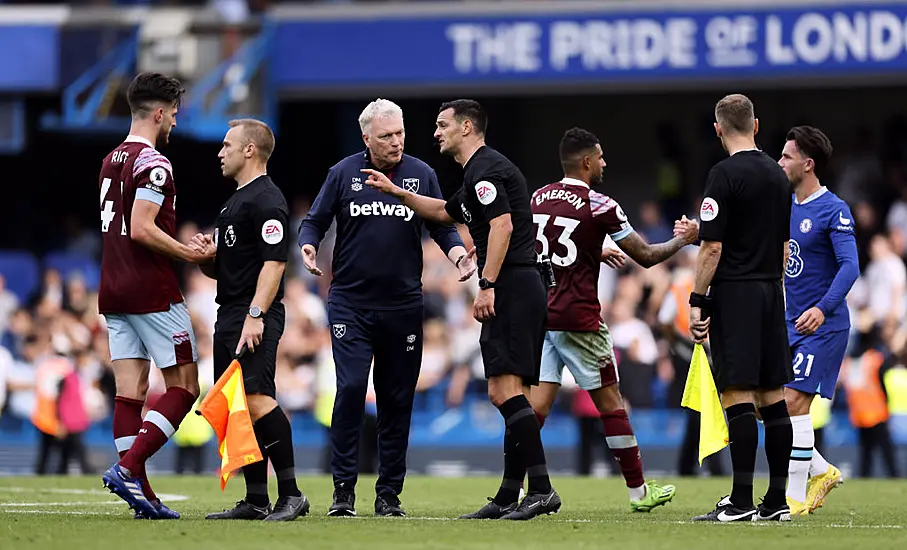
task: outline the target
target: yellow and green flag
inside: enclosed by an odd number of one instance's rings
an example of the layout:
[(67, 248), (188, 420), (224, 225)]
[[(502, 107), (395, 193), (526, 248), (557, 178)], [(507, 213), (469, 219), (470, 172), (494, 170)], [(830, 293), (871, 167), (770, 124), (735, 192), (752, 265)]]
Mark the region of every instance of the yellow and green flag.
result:
[(681, 405), (700, 413), (699, 465), (701, 465), (704, 458), (719, 451), (729, 444), (728, 430), (724, 413), (705, 350), (701, 344), (696, 344), (694, 350), (686, 382)]

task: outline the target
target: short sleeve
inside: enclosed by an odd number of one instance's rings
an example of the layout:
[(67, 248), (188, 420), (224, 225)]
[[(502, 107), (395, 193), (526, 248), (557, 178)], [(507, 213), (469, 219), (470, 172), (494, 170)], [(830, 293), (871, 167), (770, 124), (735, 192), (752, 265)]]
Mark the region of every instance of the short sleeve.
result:
[(253, 226), (259, 230), (258, 248), (264, 261), (271, 261), (286, 262), (288, 258), (290, 240), (287, 236), (287, 230), (289, 221), (288, 210), (284, 199), (276, 193), (269, 192), (260, 196), (258, 200), (253, 203), (252, 210)]
[(483, 219), (489, 221), (500, 216), (511, 212), (508, 196), (504, 185), (500, 178), (495, 177), (479, 180), (467, 192), (474, 193), (479, 204), (482, 205)]
[(464, 189), (461, 188), (458, 192), (451, 196), (445, 205), (445, 209), (449, 216), (455, 221), (459, 223), (467, 223), (464, 216), (465, 205), (464, 204)]
[(724, 240), (729, 211), (730, 191), (730, 182), (725, 171), (716, 165), (709, 173), (705, 189), (705, 195), (700, 208), (700, 239), (720, 242)]
[(146, 200), (161, 206), (167, 196), (175, 195), (175, 186), (172, 173), (172, 167), (168, 159), (152, 148), (146, 148), (141, 151), (133, 166), (133, 178), (136, 190), (135, 200)]
[(591, 190), (589, 194), (590, 206), (590, 210), (594, 221), (603, 231), (609, 235), (615, 243), (627, 237), (634, 231), (628, 220), (628, 218), (619, 204), (611, 198)]

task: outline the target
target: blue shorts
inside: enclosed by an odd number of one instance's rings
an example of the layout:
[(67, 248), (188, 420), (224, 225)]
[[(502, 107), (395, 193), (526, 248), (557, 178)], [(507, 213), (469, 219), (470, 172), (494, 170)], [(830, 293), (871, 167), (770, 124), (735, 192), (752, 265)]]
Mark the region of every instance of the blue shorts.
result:
[(785, 386), (810, 395), (818, 394), (827, 399), (833, 398), (838, 377), (848, 343), (849, 332), (845, 330), (806, 336), (800, 334), (793, 330), (789, 334), (793, 363), (794, 381)]

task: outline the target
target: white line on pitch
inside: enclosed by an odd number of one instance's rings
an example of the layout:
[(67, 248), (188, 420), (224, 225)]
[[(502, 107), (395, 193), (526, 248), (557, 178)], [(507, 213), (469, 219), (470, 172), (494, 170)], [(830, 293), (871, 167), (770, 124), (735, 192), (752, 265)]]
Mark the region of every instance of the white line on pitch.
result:
[(62, 515), (121, 515), (120, 513), (112, 512), (98, 512), (76, 511), (63, 511), (41, 510), (12, 509), (10, 510), (3, 510), (4, 513), (33, 514)]

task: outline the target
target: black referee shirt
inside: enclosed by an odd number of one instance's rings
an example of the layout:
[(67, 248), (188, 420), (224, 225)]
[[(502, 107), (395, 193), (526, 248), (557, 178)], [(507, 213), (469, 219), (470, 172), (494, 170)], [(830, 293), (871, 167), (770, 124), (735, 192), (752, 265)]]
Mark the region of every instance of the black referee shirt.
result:
[(466, 224), (475, 244), (479, 268), (483, 269), (486, 262), (490, 221), (504, 214), (510, 213), (513, 230), (502, 268), (510, 266), (534, 266), (536, 261), (534, 229), (526, 180), (517, 167), (502, 154), (487, 146), (481, 146), (466, 163), (462, 188), (447, 201), (446, 210), (454, 220)]
[[(288, 224), (288, 207), (283, 194), (267, 175), (262, 175), (239, 189), (226, 201), (216, 220), (214, 239), (217, 250), (215, 265), (217, 277), (217, 291), (216, 302), (220, 305), (239, 305), (250, 306), (256, 290), (259, 275), (265, 261), (287, 262), (290, 240), (286, 235)], [(284, 283), (282, 279), (273, 303), (278, 304), (284, 295)]]
[(782, 280), (784, 247), (790, 236), (790, 219), (792, 204), (792, 196), (789, 181), (777, 162), (761, 151), (750, 150), (739, 152), (716, 164), (709, 173), (700, 212), (700, 239), (722, 242), (722, 252), (713, 281), (766, 280)]

